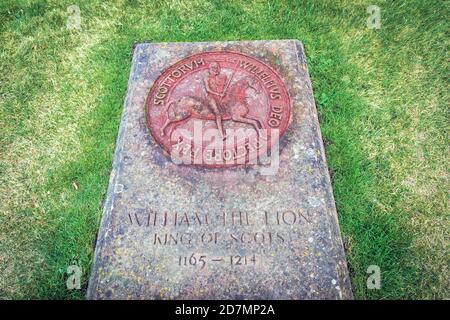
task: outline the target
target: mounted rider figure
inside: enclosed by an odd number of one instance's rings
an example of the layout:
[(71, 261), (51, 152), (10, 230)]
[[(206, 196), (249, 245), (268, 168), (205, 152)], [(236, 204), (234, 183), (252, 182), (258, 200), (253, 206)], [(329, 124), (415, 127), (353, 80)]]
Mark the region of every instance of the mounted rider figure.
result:
[(222, 138), (225, 137), (223, 129), (222, 120), (222, 114), (224, 107), (222, 104), (222, 100), (226, 93), (229, 83), (230, 79), (225, 75), (221, 73), (220, 65), (216, 62), (211, 62), (209, 66), (209, 70), (207, 78), (204, 84), (207, 94), (207, 101), (209, 106), (211, 110), (214, 114), (216, 118), (216, 123)]

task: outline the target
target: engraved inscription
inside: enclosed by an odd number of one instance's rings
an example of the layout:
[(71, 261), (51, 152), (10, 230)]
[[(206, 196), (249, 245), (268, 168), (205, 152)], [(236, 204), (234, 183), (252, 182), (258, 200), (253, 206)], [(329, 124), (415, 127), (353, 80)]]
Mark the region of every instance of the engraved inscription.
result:
[[(290, 210), (290, 209), (274, 211), (261, 210), (257, 211), (234, 211), (213, 213), (195, 212), (159, 212), (152, 210), (139, 209), (128, 213), (127, 222), (134, 227), (144, 228), (149, 231), (150, 244), (159, 247), (189, 247), (203, 248), (230, 246), (230, 248), (247, 248), (251, 250), (254, 245), (270, 247), (276, 245), (284, 246), (299, 239), (301, 235), (298, 231), (300, 227), (310, 224), (313, 217), (311, 213), (302, 209)], [(262, 261), (262, 257), (252, 252), (244, 254), (230, 251), (227, 255), (211, 255), (211, 252), (193, 252), (187, 255), (180, 255), (174, 258), (178, 267), (195, 267), (201, 269), (211, 265), (226, 267), (246, 267), (255, 266)]]

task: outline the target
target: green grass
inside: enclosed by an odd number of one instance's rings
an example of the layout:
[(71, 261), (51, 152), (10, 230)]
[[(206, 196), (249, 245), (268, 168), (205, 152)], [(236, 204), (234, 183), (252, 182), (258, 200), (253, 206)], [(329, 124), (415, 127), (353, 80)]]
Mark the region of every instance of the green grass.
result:
[[(114, 147), (130, 66), (132, 44), (136, 41), (190, 41), (294, 38), (303, 41), (306, 49), (335, 195), (355, 296), (361, 299), (450, 298), (449, 290), (448, 135), (448, 5), (443, 1), (343, 1), (339, 0), (283, 1), (121, 1), (106, 3), (87, 1), (56, 1), (1, 1), (0, 9), (0, 298), (84, 298), (84, 291), (66, 290), (66, 267), (75, 262), (83, 267), (83, 286), (87, 284), (95, 237), (101, 214), (101, 204), (107, 187)], [(382, 287), (379, 291), (366, 289), (367, 267), (373, 264), (380, 266), (382, 273)], [(67, 6), (77, 3), (81, 10), (81, 30), (66, 30)], [(376, 3), (381, 9), (382, 29), (368, 29), (366, 7)]]

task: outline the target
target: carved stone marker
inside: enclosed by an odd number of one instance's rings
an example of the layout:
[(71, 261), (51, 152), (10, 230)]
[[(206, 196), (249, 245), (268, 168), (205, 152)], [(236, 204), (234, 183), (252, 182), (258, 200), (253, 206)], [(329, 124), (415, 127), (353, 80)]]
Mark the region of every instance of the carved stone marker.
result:
[(87, 295), (91, 299), (350, 299), (352, 294), (311, 86), (302, 44), (295, 40), (275, 41), (216, 42), (204, 43), (146, 43), (135, 46), (128, 91), (121, 122), (110, 182), (104, 208)]

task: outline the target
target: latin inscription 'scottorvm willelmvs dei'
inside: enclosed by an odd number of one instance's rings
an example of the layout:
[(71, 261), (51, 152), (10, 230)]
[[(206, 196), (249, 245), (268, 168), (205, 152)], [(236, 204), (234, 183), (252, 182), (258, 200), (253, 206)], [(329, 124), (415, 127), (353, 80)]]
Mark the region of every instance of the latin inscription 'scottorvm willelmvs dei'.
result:
[(338, 223), (303, 46), (296, 40), (265, 41), (194, 43), (146, 43), (135, 46), (131, 73), (102, 220), (99, 232), (87, 296), (91, 299), (351, 299), (352, 295)]

